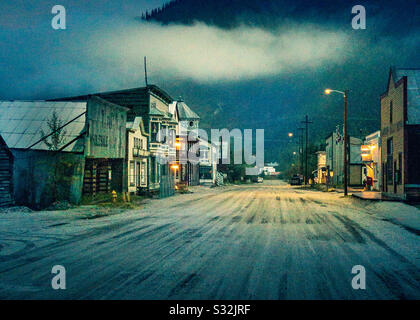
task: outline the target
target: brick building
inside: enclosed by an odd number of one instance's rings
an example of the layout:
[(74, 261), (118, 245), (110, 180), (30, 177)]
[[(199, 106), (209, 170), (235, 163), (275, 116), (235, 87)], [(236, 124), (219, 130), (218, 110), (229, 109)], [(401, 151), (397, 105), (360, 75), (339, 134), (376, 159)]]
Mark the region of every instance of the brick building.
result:
[(381, 105), (381, 131), (382, 149), (381, 153), (382, 169), (382, 191), (389, 196), (393, 196), (404, 199), (408, 199), (420, 196), (420, 169), (419, 165), (420, 159), (420, 69), (396, 68), (391, 68), (389, 73), (387, 91), (380, 97)]

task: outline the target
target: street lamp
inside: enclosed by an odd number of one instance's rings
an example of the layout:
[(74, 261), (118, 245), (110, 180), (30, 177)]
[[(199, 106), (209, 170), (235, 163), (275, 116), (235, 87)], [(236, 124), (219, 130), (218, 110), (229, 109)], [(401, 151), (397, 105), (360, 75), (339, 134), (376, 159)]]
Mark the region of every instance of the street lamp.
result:
[(289, 132), (288, 135), (290, 138), (293, 137), (293, 133), (291, 132)]
[(327, 89), (323, 92), (328, 95), (333, 92), (339, 93), (343, 95), (344, 99), (344, 124), (343, 128), (344, 134), (344, 164), (343, 168), (344, 174), (344, 195), (347, 196), (348, 194), (348, 187), (347, 189), (348, 181), (348, 161), (347, 157), (348, 149), (347, 151), (348, 146), (347, 129), (347, 98), (348, 92), (347, 90), (343, 91), (340, 91), (331, 89)]

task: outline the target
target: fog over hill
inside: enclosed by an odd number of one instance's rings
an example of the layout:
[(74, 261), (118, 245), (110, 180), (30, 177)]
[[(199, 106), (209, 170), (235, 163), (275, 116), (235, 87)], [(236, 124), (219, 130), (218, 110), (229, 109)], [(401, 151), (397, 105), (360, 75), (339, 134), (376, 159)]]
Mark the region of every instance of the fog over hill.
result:
[[(342, 98), (338, 96), (323, 96), (323, 88), (349, 89), (349, 130), (354, 135), (367, 134), (379, 128), (379, 97), (386, 87), (390, 65), (420, 67), (419, 7), (415, 1), (404, 1), (403, 5), (390, 1), (357, 1), (366, 8), (367, 30), (355, 30), (351, 28), (352, 8), (356, 3), (350, 1), (264, 0), (174, 0), (150, 12), (144, 12), (141, 21), (157, 22), (172, 29), (180, 24), (192, 28), (202, 25), (222, 30), (235, 39), (251, 38), (242, 50), (227, 50), (224, 43), (219, 43), (208, 36), (209, 43), (214, 44), (213, 51), (226, 50), (226, 57), (217, 57), (224, 70), (223, 76), (215, 67), (209, 76), (213, 81), (198, 79), (172, 85), (177, 92), (182, 92), (190, 102), (204, 118), (204, 125), (209, 127), (220, 126), (247, 128), (264, 128), (266, 137), (266, 158), (277, 159), (279, 153), (289, 154), (291, 146), (286, 137), (287, 132), (296, 130), (306, 113), (313, 121), (310, 137), (313, 142), (319, 144), (327, 134), (342, 124)], [(241, 58), (246, 55), (248, 68), (238, 68), (231, 60)], [(262, 50), (266, 55), (251, 54), (256, 47)], [(206, 62), (211, 65), (216, 61), (209, 55)], [(258, 72), (246, 72), (253, 64)], [(201, 68), (206, 69), (205, 62)]]
[[(379, 128), (379, 96), (386, 89), (389, 66), (420, 67), (420, 10), (416, 0), (398, 2), (386, 0), (359, 1), (255, 0), (179, 0), (166, 3), (162, 0), (90, 1), (69, 0), (61, 2), (67, 9), (67, 29), (58, 31), (51, 28), (51, 2), (46, 0), (26, 1), (1, 1), (0, 6), (0, 78), (0, 99), (45, 99), (144, 86), (143, 57), (147, 55), (149, 82), (163, 87), (175, 98), (181, 96), (202, 117), (201, 126), (207, 128), (265, 129), (266, 145), (266, 160), (289, 160), (294, 147), (286, 135), (291, 131), (296, 133), (306, 113), (314, 123), (310, 127), (310, 141), (319, 144), (327, 134), (342, 124), (342, 97), (337, 95), (325, 96), (322, 91), (328, 87), (349, 91), (349, 129), (354, 134), (369, 133)], [(366, 30), (354, 30), (351, 26), (353, 4), (365, 5), (367, 17)]]

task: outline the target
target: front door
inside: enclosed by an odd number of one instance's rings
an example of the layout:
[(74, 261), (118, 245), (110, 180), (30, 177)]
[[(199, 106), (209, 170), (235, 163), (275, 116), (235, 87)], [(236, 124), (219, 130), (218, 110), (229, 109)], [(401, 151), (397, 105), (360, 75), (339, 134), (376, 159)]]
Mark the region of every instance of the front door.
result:
[(397, 193), (397, 185), (398, 181), (397, 172), (397, 162), (395, 161), (394, 160), (393, 176), (394, 193)]
[(140, 187), (141, 185), (141, 172), (142, 174), (141, 167), (142, 163), (138, 161), (136, 164), (136, 187)]

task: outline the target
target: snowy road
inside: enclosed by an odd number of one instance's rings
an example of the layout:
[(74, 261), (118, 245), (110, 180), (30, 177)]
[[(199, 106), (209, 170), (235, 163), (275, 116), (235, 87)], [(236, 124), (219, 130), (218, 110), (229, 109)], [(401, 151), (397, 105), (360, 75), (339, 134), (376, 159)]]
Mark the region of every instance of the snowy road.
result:
[[(420, 210), (398, 203), (374, 203), (343, 197), (336, 193), (325, 193), (294, 188), (280, 182), (268, 182), (263, 184), (214, 188), (197, 188), (197, 192), (149, 202), (144, 208), (95, 219), (88, 219), (71, 211), (0, 215), (0, 298), (48, 299), (383, 299), (420, 298)], [(66, 269), (66, 290), (52, 290), (51, 285), (51, 267), (62, 264)], [(354, 265), (363, 265), (366, 269), (366, 290), (354, 290), (351, 286), (351, 270)]]

